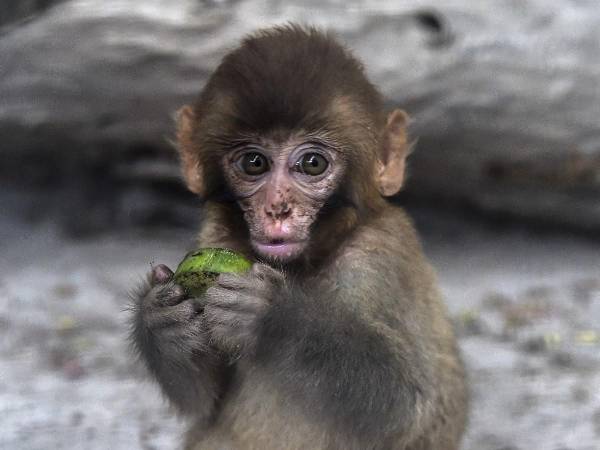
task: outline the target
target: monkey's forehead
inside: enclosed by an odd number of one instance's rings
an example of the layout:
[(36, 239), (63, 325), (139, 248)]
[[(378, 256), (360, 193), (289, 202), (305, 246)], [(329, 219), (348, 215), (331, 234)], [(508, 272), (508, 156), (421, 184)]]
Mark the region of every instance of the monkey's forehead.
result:
[[(211, 78), (203, 93), (204, 100), (216, 105), (241, 126), (259, 131), (265, 131), (272, 128), (301, 128), (313, 130), (325, 127), (337, 118), (340, 103), (351, 104), (355, 114), (350, 117), (346, 114), (344, 120), (359, 118), (361, 123), (365, 121), (363, 116), (377, 116), (383, 108), (381, 96), (365, 75), (361, 63), (331, 36), (312, 28), (304, 28), (292, 25), (264, 30), (250, 36), (236, 49), (226, 56)], [(346, 99), (339, 103), (338, 98)]]

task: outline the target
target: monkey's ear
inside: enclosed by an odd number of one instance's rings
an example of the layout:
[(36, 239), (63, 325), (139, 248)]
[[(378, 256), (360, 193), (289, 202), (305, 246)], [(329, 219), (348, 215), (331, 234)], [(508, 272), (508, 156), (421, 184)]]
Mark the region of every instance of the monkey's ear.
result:
[(384, 133), (383, 146), (383, 153), (380, 160), (377, 162), (376, 175), (376, 179), (379, 192), (384, 196), (391, 196), (399, 192), (403, 185), (405, 169), (405, 162), (409, 152), (409, 147), (407, 143), (407, 137), (406, 126), (409, 120), (408, 114), (401, 110), (397, 109), (389, 113)]
[(189, 190), (201, 196), (204, 196), (203, 169), (199, 156), (198, 149), (194, 148), (193, 139), (193, 125), (196, 119), (195, 114), (191, 106), (186, 105), (179, 109), (176, 115), (177, 127), (177, 147), (180, 157), (180, 161), (184, 180)]

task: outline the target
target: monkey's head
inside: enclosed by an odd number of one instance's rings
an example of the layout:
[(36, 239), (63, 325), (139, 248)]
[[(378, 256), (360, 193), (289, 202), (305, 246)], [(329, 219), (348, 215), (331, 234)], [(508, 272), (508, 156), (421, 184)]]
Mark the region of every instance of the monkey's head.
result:
[(178, 116), (178, 141), (184, 177), (190, 190), (207, 200), (235, 202), (239, 214), (246, 223), (251, 247), (258, 256), (281, 263), (331, 249), (340, 235), (347, 232), (381, 208), (384, 196), (396, 194), (402, 186), (407, 148), (405, 127), (408, 116), (398, 109), (386, 116), (381, 96), (366, 77), (361, 64), (330, 36), (311, 29), (289, 26), (262, 31), (246, 39), (241, 46), (226, 56), (208, 82), (195, 105), (182, 107)]

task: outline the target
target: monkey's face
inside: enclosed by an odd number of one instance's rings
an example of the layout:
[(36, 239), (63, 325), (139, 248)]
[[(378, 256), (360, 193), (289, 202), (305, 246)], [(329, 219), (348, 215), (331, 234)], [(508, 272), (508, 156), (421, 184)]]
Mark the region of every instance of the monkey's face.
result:
[(227, 182), (237, 199), (249, 229), (250, 243), (255, 252), (263, 258), (283, 263), (298, 258), (309, 245), (311, 227), (323, 205), (335, 190), (343, 174), (345, 163), (343, 155), (339, 150), (320, 142), (294, 137), (281, 142), (269, 141), (246, 142), (231, 150), (223, 159), (223, 170)]

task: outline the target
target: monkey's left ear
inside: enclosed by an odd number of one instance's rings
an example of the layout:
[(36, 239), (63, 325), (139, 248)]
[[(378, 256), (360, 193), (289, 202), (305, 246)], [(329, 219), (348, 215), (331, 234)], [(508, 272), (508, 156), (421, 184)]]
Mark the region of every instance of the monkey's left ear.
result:
[(406, 127), (409, 120), (408, 114), (401, 110), (397, 109), (389, 113), (384, 133), (383, 146), (383, 153), (380, 160), (377, 161), (376, 174), (376, 180), (379, 192), (384, 196), (391, 196), (399, 192), (403, 185), (405, 169), (405, 162), (409, 152)]
[(196, 119), (195, 114), (191, 106), (186, 105), (179, 109), (176, 115), (177, 127), (177, 148), (180, 156), (180, 160), (183, 177), (189, 190), (203, 197), (205, 190), (203, 180), (203, 168), (199, 156), (199, 150), (193, 146), (193, 125)]

